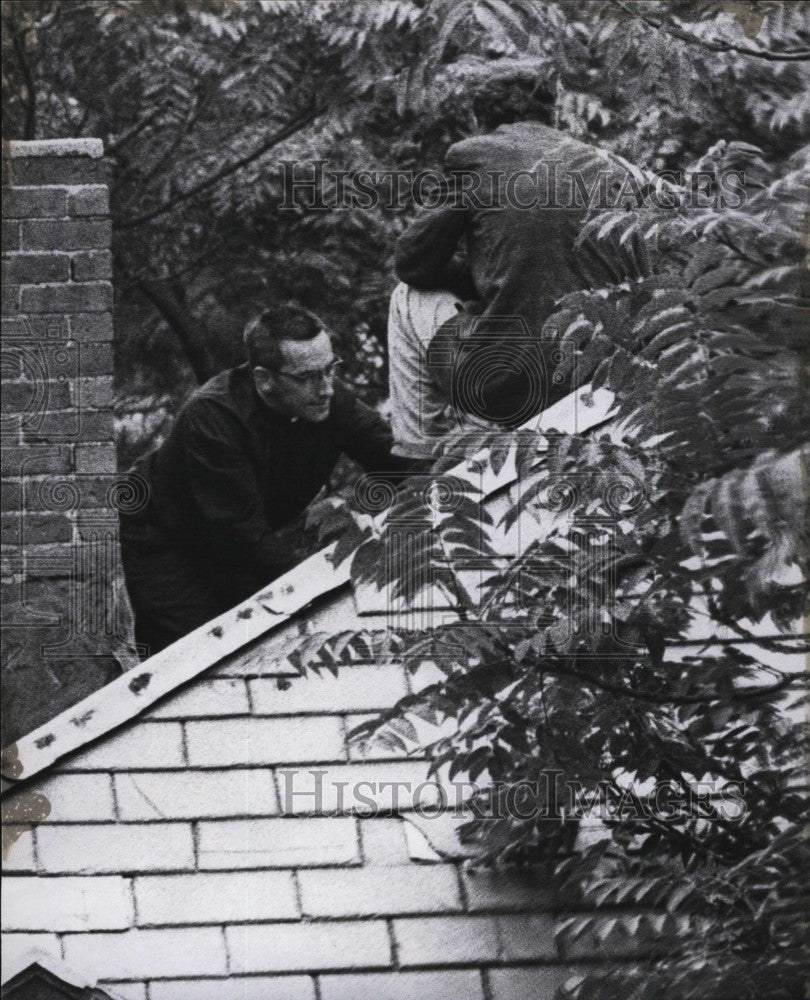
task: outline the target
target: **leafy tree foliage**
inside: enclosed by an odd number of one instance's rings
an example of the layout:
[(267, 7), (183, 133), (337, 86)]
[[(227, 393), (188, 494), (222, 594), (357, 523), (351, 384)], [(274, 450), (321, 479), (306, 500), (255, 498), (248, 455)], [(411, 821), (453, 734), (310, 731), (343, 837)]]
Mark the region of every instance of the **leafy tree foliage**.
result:
[(123, 2), (10, 4), (3, 12), (8, 65), (5, 133), (10, 137), (101, 135), (115, 165), (113, 198), (118, 308), (125, 387), (173, 393), (180, 400), (193, 384), (241, 357), (240, 330), (259, 302), (294, 300), (323, 314), (343, 338), (351, 373), (372, 398), (381, 397), (384, 381), (382, 342), (388, 295), (393, 284), (387, 264), (400, 223), (397, 211), (313, 213), (302, 207), (285, 209), (285, 176), (277, 157), (294, 160), (324, 159), (335, 169), (372, 168), (391, 160), (393, 91), (387, 80), (409, 56), (409, 29), (420, 8), (410, 3), (391, 2), (375, 6), (349, 4), (184, 2), (147, 4)]
[(657, 169), (682, 164), (714, 143), (718, 135), (738, 136), (780, 156), (795, 149), (809, 126), (805, 63), (752, 58), (716, 45), (790, 52), (808, 46), (801, 5), (745, 4), (747, 21), (762, 28), (755, 45), (715, 3), (642, 3), (645, 19), (628, 14), (621, 4), (484, 0), (318, 4), (264, 0), (149, 0), (12, 0), (4, 6), (4, 128), (6, 137), (102, 136), (115, 167), (116, 287), (122, 379), (128, 391), (168, 393), (178, 402), (198, 380), (242, 357), (238, 334), (257, 301), (293, 300), (321, 312), (340, 334), (351, 374), (369, 399), (385, 394), (385, 326), (393, 241), (405, 221), (401, 210), (386, 207), (385, 192), (375, 208), (319, 213), (286, 207), (283, 159), (326, 160), (332, 170), (420, 169), (439, 166), (447, 143), (510, 118), (539, 118)]
[[(677, 163), (685, 173), (677, 185), (628, 164), (639, 198), (634, 206), (596, 212), (581, 234), (618, 274), (614, 285), (567, 295), (543, 330), (576, 363), (579, 379), (614, 392), (617, 412), (611, 426), (583, 438), (559, 433), (477, 439), (494, 475), (514, 456), (518, 487), (498, 524), (492, 524), (481, 496), (468, 482), (437, 474), (430, 487), (417, 482), (391, 505), (384, 520), (328, 500), (318, 514), (325, 538), (338, 537), (335, 559), (350, 558), (355, 585), (390, 588), (392, 599), (448, 600), (458, 618), (422, 632), (395, 622), (387, 633), (310, 637), (301, 651), (301, 667), (332, 666), (368, 656), (369, 645), (412, 666), (436, 664), (445, 677), (355, 732), (362, 741), (376, 736), (400, 751), (415, 745), (418, 719), (456, 727), (427, 746), (434, 768), (482, 782), (466, 832), (487, 862), (547, 862), (570, 894), (615, 916), (606, 928), (666, 948), (658, 959), (569, 984), (570, 997), (793, 997), (805, 983), (801, 881), (808, 859), (804, 834), (807, 743), (795, 654), (808, 647), (793, 635), (807, 605), (804, 480), (808, 442), (806, 283), (803, 230), (810, 176), (806, 150), (796, 149), (784, 129), (798, 94), (776, 84), (771, 124), (751, 100), (732, 105), (762, 146), (728, 135), (691, 160), (681, 159), (693, 140), (680, 120), (681, 144), (662, 150), (658, 168)], [(700, 19), (685, 28), (679, 18), (667, 42), (691, 68), (721, 62), (708, 76), (723, 88), (741, 60), (759, 59), (776, 80), (803, 78), (803, 65), (735, 51), (718, 60), (716, 37)], [(606, 836), (566, 858), (564, 828), (587, 817), (594, 802), (602, 803)], [(625, 248), (641, 247), (653, 273), (633, 282), (614, 253), (616, 235)], [(778, 53), (793, 51), (782, 14), (773, 12), (764, 40)], [(467, 26), (460, 5), (452, 5), (433, 55)], [(698, 621), (729, 630), (736, 640), (689, 642)], [(550, 795), (548, 773), (559, 773), (578, 793), (561, 805)], [(511, 32), (516, 8), (528, 18), (536, 6), (487, 4)], [(507, 559), (495, 539), (517, 525), (524, 543)], [(722, 202), (716, 196), (732, 170), (744, 180), (739, 198)], [(572, 917), (563, 932), (570, 940), (592, 932), (593, 916)], [(678, 805), (662, 813), (654, 807), (661, 789), (675, 790)], [(740, 815), (723, 810), (723, 795), (742, 791)], [(696, 206), (700, 177), (708, 177), (715, 197)], [(480, 589), (470, 587), (471, 568), (493, 569)], [(501, 808), (518, 789), (523, 793), (521, 811)], [(773, 637), (756, 639), (753, 623), (768, 623)], [(619, 41), (605, 25), (597, 35), (610, 48)], [(616, 131), (612, 148), (628, 151), (628, 136)], [(706, 780), (721, 794), (700, 797)]]
[[(575, 899), (615, 910), (615, 927), (636, 940), (673, 943), (655, 966), (625, 966), (608, 980), (581, 980), (571, 997), (792, 997), (804, 984), (801, 877), (807, 865), (805, 776), (807, 744), (796, 655), (809, 647), (796, 637), (797, 622), (807, 610), (803, 483), (808, 451), (806, 344), (799, 325), (800, 252), (806, 185), (790, 165), (754, 192), (743, 209), (694, 213), (647, 207), (637, 213), (601, 213), (582, 235), (606, 238), (617, 223), (657, 243), (654, 277), (566, 296), (544, 331), (560, 344), (572, 341), (584, 375), (615, 392), (617, 413), (610, 425), (585, 436), (527, 431), (476, 440), (493, 475), (514, 458), (517, 488), (496, 524), (473, 484), (438, 473), (429, 485), (413, 483), (380, 518), (332, 498), (316, 512), (325, 540), (338, 537), (335, 559), (350, 558), (354, 585), (390, 588), (392, 600), (447, 598), (458, 619), (421, 631), (394, 622), (386, 633), (310, 637), (301, 653), (301, 669), (365, 659), (369, 646), (414, 668), (438, 665), (445, 677), (356, 730), (359, 741), (378, 737), (399, 751), (414, 746), (417, 720), (456, 726), (426, 747), (434, 768), (484, 783), (464, 832), (486, 862), (547, 863)], [(565, 829), (589, 816), (594, 802), (601, 802), (606, 836), (567, 859)], [(580, 794), (560, 805), (550, 793), (548, 775), (556, 772)], [(573, 939), (590, 932), (593, 917), (573, 918), (563, 932)], [(499, 537), (518, 528), (522, 545), (505, 559)], [(722, 800), (735, 789), (742, 798), (742, 814), (729, 816)], [(679, 805), (659, 811), (660, 789), (672, 790)], [(471, 587), (471, 569), (491, 567), (482, 588)], [(755, 638), (753, 623), (768, 623), (771, 638)], [(714, 798), (699, 795), (706, 781), (713, 782)], [(503, 807), (518, 790), (520, 810)], [(733, 639), (706, 639), (708, 628)], [(758, 161), (755, 149), (732, 149)], [(779, 220), (765, 231), (760, 219)]]
[[(614, 914), (617, 928), (634, 940), (671, 942), (653, 966), (628, 963), (607, 979), (572, 983), (570, 997), (793, 998), (804, 990), (801, 905), (806, 740), (796, 714), (801, 692), (784, 659), (802, 645), (790, 636), (804, 607), (803, 454), (808, 442), (806, 232), (810, 76), (808, 6), (765, 2), (444, 0), (367, 3), (19, 1), (4, 4), (4, 121), (7, 137), (101, 135), (115, 164), (116, 285), (125, 389), (160, 394), (161, 415), (195, 382), (239, 357), (239, 330), (255, 304), (290, 299), (317, 310), (339, 331), (355, 384), (372, 399), (384, 392), (385, 322), (393, 241), (409, 216), (392, 205), (321, 213), (289, 197), (279, 160), (327, 160), (331, 170), (438, 168), (448, 143), (508, 120), (544, 120), (625, 162), (637, 186), (631, 204), (595, 213), (581, 237), (614, 266), (615, 283), (562, 298), (544, 331), (577, 366), (563, 375), (616, 393), (614, 422), (582, 438), (560, 433), (476, 439), (485, 469), (496, 475), (514, 460), (517, 479), (507, 509), (493, 519), (472, 482), (445, 469), (399, 494), (382, 521), (368, 508), (328, 499), (314, 517), (360, 585), (381, 584), (408, 601), (430, 585), (457, 614), (429, 631), (396, 625), (382, 635), (311, 636), (298, 652), (301, 669), (385, 656), (438, 665), (444, 677), (357, 733), (409, 747), (419, 720), (456, 725), (428, 747), (434, 766), (481, 781), (483, 817), (464, 831), (488, 862), (546, 863), (570, 893)], [(566, 854), (591, 795), (610, 806), (604, 838)], [(542, 777), (556, 770), (581, 793), (552, 824), (543, 818), (554, 804)], [(743, 815), (731, 818), (698, 787), (709, 778), (722, 790), (743, 789)], [(526, 819), (503, 819), (497, 797), (537, 783)], [(612, 255), (617, 241), (649, 260), (648, 278), (631, 282)], [(736, 641), (690, 642), (696, 620), (730, 631)], [(742, 198), (719, 200), (729, 171), (740, 171)], [(661, 786), (678, 793), (669, 814), (649, 807)], [(499, 540), (508, 529), (528, 542), (507, 556)], [(592, 931), (585, 914), (565, 929), (571, 939)], [(470, 567), (491, 567), (483, 586), (472, 586)], [(754, 639), (752, 623), (767, 623), (772, 638)], [(711, 194), (703, 207), (692, 196), (704, 183)]]

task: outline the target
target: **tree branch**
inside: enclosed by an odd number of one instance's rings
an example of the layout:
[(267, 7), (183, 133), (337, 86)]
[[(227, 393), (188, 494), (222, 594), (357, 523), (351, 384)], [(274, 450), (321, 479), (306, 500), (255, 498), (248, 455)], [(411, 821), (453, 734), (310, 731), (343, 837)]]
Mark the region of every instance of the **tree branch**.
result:
[(158, 207), (139, 216), (117, 222), (115, 228), (123, 230), (139, 226), (166, 213), (179, 204), (192, 198), (216, 184), (221, 180), (252, 162), (276, 145), (314, 121), (319, 115), (313, 106), (274, 133), (254, 150), (230, 164), (227, 165), (209, 177), (185, 191), (180, 192)]
[(36, 86), (31, 69), (26, 56), (23, 42), (19, 33), (15, 33), (12, 38), (14, 51), (17, 57), (25, 83), (27, 91), (25, 109), (24, 140), (34, 140), (36, 136)]
[(177, 128), (174, 136), (168, 147), (157, 159), (142, 177), (141, 182), (143, 189), (147, 186), (155, 176), (161, 173), (189, 134), (202, 110), (201, 103), (202, 99), (200, 90), (198, 88), (194, 103), (181, 127)]
[(109, 145), (105, 151), (106, 156), (113, 155), (128, 142), (139, 134), (145, 129), (169, 106), (169, 102), (165, 101), (133, 126), (122, 134), (117, 140)]
[[(714, 619), (722, 625), (729, 628), (737, 634), (740, 638), (773, 652), (790, 655), (810, 652), (807, 636), (802, 634), (797, 637), (803, 639), (805, 644), (796, 647), (786, 646), (770, 637), (759, 637), (745, 628), (737, 622), (727, 617), (721, 612), (713, 595), (707, 593), (707, 603)], [(739, 642), (739, 640), (730, 640), (734, 642)]]
[(183, 347), (197, 381), (202, 385), (212, 374), (208, 358), (204, 347), (199, 341), (200, 324), (190, 319), (174, 296), (156, 282), (139, 279), (133, 284), (157, 311), (177, 337)]
[[(167, 148), (141, 179), (141, 184), (145, 188), (152, 179), (161, 172), (189, 134), (199, 118), (213, 92), (223, 85), (225, 77), (224, 73), (215, 84), (211, 82), (197, 87), (193, 104), (182, 126), (177, 128), (174, 137)], [(246, 33), (234, 45), (224, 62), (227, 66), (235, 56), (247, 37)], [(223, 140), (223, 144), (229, 140)]]
[(633, 18), (637, 18), (653, 29), (662, 32), (688, 44), (697, 45), (711, 51), (739, 54), (768, 61), (781, 61), (785, 62), (810, 61), (810, 49), (793, 49), (780, 52), (729, 42), (716, 42), (698, 37), (676, 26), (670, 22), (665, 24), (634, 9), (624, 0), (611, 0), (620, 8)]
[[(591, 676), (587, 673), (570, 668), (559, 669), (544, 660), (543, 669), (556, 676), (575, 678), (606, 692), (657, 705), (673, 704), (678, 705), (701, 704), (710, 704), (722, 699), (720, 694), (713, 695), (671, 696), (650, 693), (620, 685), (614, 685)], [(786, 688), (795, 681), (801, 680), (802, 676), (790, 674), (784, 677), (778, 682), (770, 686), (733, 691), (734, 696), (739, 700), (746, 701), (777, 693)]]

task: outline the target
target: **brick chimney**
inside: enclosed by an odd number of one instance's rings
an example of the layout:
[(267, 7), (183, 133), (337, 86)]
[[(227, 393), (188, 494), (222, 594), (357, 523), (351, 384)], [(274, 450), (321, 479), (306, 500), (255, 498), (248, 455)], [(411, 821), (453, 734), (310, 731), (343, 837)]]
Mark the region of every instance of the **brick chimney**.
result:
[(100, 139), (5, 142), (3, 152), (2, 444), (3, 623), (4, 743), (23, 734), (111, 680), (132, 657), (128, 651), (129, 615), (120, 575), (117, 535), (117, 507), (133, 500), (117, 475), (112, 407), (113, 343), (111, 227), (106, 164)]

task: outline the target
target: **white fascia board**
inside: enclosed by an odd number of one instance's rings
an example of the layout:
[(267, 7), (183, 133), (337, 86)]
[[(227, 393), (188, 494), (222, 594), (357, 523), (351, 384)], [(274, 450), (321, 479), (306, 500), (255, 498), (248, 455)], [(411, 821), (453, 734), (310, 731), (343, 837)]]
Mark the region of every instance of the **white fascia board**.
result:
[(329, 560), (332, 549), (328, 548), (313, 555), (254, 596), (200, 627), (113, 681), (3, 750), (3, 792), (41, 772), (64, 756), (107, 734), (140, 714), (152, 704), (238, 650), (282, 625), (317, 598), (347, 584), (349, 579), (348, 561), (336, 568)]

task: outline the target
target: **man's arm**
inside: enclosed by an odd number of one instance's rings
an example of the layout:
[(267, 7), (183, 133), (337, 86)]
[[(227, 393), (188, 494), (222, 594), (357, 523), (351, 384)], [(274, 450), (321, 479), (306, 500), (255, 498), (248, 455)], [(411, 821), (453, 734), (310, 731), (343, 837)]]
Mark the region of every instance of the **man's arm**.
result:
[(201, 400), (185, 412), (183, 428), (184, 471), (187, 487), (197, 514), (206, 526), (205, 546), (208, 552), (226, 564), (256, 575), (259, 587), (289, 569), (296, 561), (293, 553), (278, 543), (273, 531), (268, 528), (254, 468), (249, 458), (247, 432), (232, 413), (208, 400)]
[(463, 299), (477, 297), (468, 266), (459, 256), (461, 242), (468, 220), (466, 211), (460, 207), (427, 209), (413, 221), (398, 239), (395, 250), (395, 271), (399, 280), (422, 291), (449, 290)]
[(403, 473), (410, 471), (412, 460), (392, 454), (393, 437), (390, 426), (375, 410), (358, 400), (344, 386), (336, 387), (333, 403), (333, 412), (338, 430), (340, 447), (350, 457), (356, 460), (368, 473), (393, 474), (395, 479), (400, 480)]

